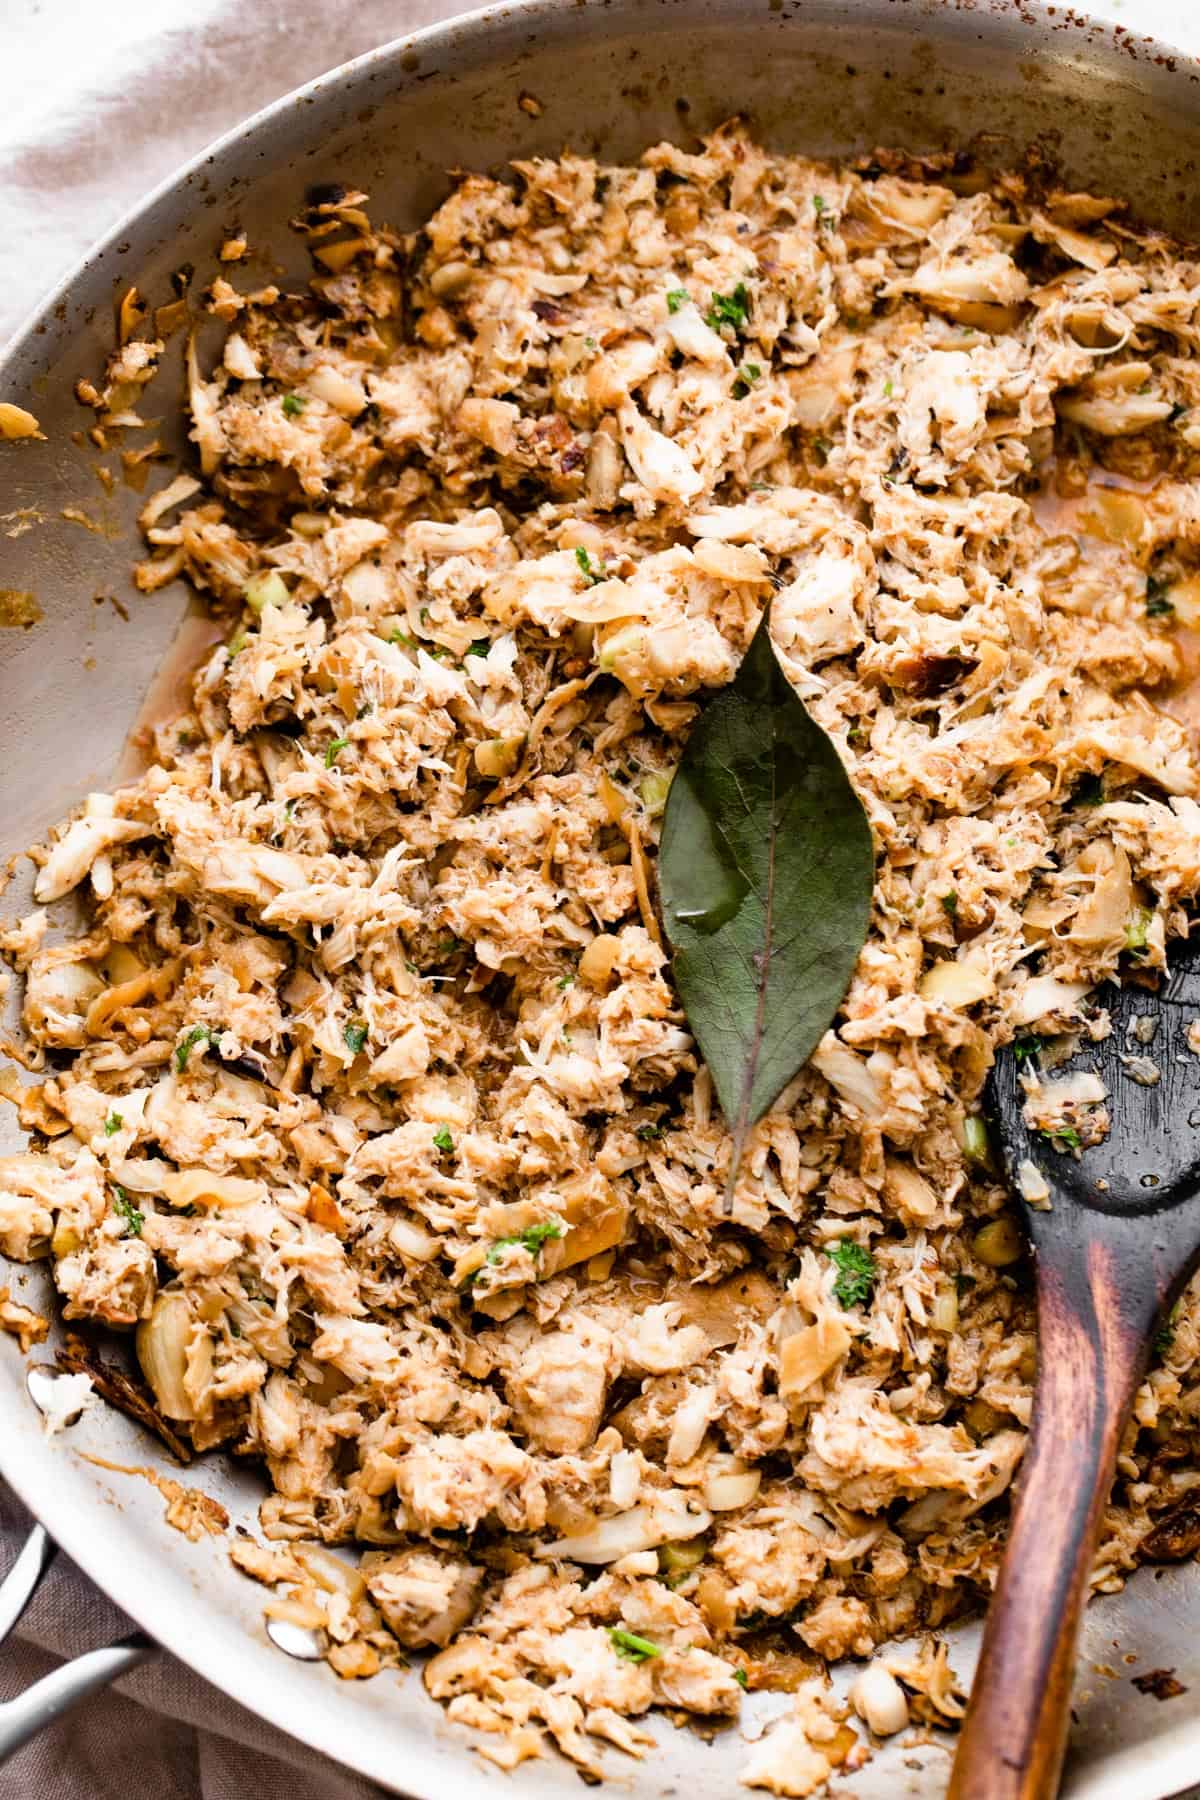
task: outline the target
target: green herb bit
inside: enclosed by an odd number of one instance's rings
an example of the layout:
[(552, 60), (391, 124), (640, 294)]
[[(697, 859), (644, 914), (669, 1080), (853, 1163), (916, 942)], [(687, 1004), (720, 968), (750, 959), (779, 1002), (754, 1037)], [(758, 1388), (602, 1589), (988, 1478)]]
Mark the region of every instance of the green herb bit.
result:
[(327, 769), (332, 768), (341, 751), (348, 745), (349, 741), (348, 737), (342, 736), (332, 740), (325, 750), (324, 763)]
[(1175, 1334), (1175, 1328), (1179, 1311), (1179, 1302), (1176, 1302), (1154, 1339), (1154, 1352), (1160, 1356), (1165, 1355), (1171, 1348), (1174, 1342)]
[(733, 1678), (744, 1690), (748, 1689), (748, 1676), (746, 1670), (742, 1668), (735, 1668), (733, 1674)]
[(957, 892), (952, 890), (940, 897), (940, 903), (947, 916), (952, 920), (956, 919), (958, 910), (958, 899)]
[(611, 1642), (619, 1658), (637, 1663), (662, 1656), (662, 1649), (651, 1640), (618, 1627), (609, 1627), (608, 1634)]
[(306, 408), (307, 398), (291, 391), (282, 397), (282, 409), (285, 415), (290, 418), (298, 417)]
[(659, 1141), (664, 1135), (664, 1126), (660, 1123), (648, 1123), (637, 1128), (635, 1134), (640, 1141), (647, 1142)]
[(559, 990), (564, 990), (572, 986), (576, 980), (574, 974), (568, 974), (559, 978), (556, 984)]
[(1043, 1048), (1043, 1039), (1036, 1035), (1030, 1035), (1023, 1038), (1014, 1040), (1012, 1044), (1012, 1050), (1014, 1059), (1018, 1066), (1037, 1057)]
[(346, 1024), (343, 1032), (344, 1040), (347, 1046), (355, 1057), (363, 1051), (368, 1035), (368, 1026), (362, 1020), (354, 1020)]
[(1131, 914), (1125, 929), (1125, 947), (1132, 955), (1144, 955), (1148, 946), (1148, 932), (1154, 918), (1153, 910), (1142, 906), (1136, 906)]
[(1065, 1126), (1061, 1127), (1039, 1127), (1039, 1135), (1045, 1138), (1055, 1150), (1065, 1153), (1082, 1149), (1082, 1141), (1079, 1133), (1074, 1127)]
[(211, 1027), (203, 1024), (198, 1024), (191, 1027), (174, 1048), (174, 1058), (176, 1070), (181, 1073), (186, 1069), (191, 1051), (198, 1044), (202, 1042), (212, 1043), (215, 1035)]
[(744, 362), (740, 367), (732, 390), (733, 398), (738, 399), (746, 397), (757, 382), (761, 379), (762, 370), (760, 365), (750, 362)]
[(1169, 596), (1171, 584), (1163, 578), (1149, 575), (1146, 584), (1146, 600), (1145, 609), (1147, 617), (1160, 617), (1174, 614), (1174, 605)]
[(437, 947), (440, 955), (447, 956), (462, 948), (462, 942), (457, 936), (451, 935), (440, 940)]
[(681, 287), (667, 291), (666, 298), (668, 312), (672, 315), (676, 314), (684, 305), (688, 304), (690, 297), (686, 289)]
[(123, 1188), (119, 1186), (115, 1189), (114, 1209), (124, 1222), (125, 1228), (123, 1235), (127, 1237), (141, 1237), (144, 1223), (144, 1215)]
[(487, 1254), (486, 1263), (494, 1266), (502, 1260), (503, 1251), (507, 1248), (517, 1246), (525, 1248), (536, 1260), (545, 1241), (560, 1239), (564, 1236), (565, 1224), (561, 1219), (554, 1217), (549, 1220), (537, 1223), (514, 1235), (502, 1237), (494, 1242)]
[(122, 1128), (124, 1121), (122, 1115), (115, 1110), (110, 1110), (104, 1122), (103, 1130), (106, 1138), (111, 1138)]
[(579, 545), (575, 550), (575, 559), (583, 575), (589, 586), (597, 585), (609, 579), (609, 572), (603, 562), (593, 565), (587, 549)]
[(385, 641), (390, 644), (401, 644), (409, 648), (417, 648), (417, 639), (398, 626), (390, 632)]
[(467, 656), (487, 657), (490, 651), (491, 643), (490, 639), (481, 639), (472, 642), (466, 652)]
[(865, 1304), (870, 1299), (877, 1276), (876, 1266), (869, 1252), (852, 1239), (845, 1238), (836, 1246), (826, 1246), (826, 1253), (834, 1263), (838, 1271), (833, 1291), (837, 1302), (845, 1309)]
[(894, 392), (894, 385), (892, 379), (888, 378), (884, 383), (883, 392), (885, 398), (892, 399)]
[(749, 295), (745, 283), (741, 281), (728, 296), (713, 291), (711, 308), (706, 317), (706, 321), (713, 330), (720, 331), (725, 325), (738, 332), (748, 323), (749, 309)]
[(227, 654), (230, 660), (234, 659), (246, 646), (248, 638), (245, 628), (239, 628), (228, 641), (226, 645)]
[(1074, 806), (1091, 807), (1104, 803), (1105, 797), (1102, 775), (1089, 773), (1081, 777), (1072, 791), (1071, 799)]
[(814, 210), (819, 217), (824, 216), (828, 210), (827, 202), (821, 194), (814, 194), (812, 198), (812, 202)]
[(454, 1140), (448, 1127), (443, 1123), (434, 1134), (432, 1141), (436, 1149), (443, 1154), (453, 1153), (454, 1147)]

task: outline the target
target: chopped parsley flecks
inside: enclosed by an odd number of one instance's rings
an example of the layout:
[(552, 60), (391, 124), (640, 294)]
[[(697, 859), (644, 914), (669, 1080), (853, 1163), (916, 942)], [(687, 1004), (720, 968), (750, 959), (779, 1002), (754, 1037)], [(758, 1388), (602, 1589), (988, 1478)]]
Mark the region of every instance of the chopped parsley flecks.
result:
[(563, 1238), (566, 1224), (556, 1217), (535, 1224), (516, 1234), (503, 1237), (495, 1241), (487, 1253), (487, 1263), (494, 1266), (499, 1263), (506, 1248), (517, 1246), (525, 1249), (535, 1258), (539, 1255), (545, 1241)]
[(198, 1024), (189, 1028), (176, 1045), (173, 1053), (177, 1072), (181, 1073), (186, 1069), (191, 1050), (202, 1042), (213, 1043), (215, 1034), (212, 1028), (204, 1024)]
[(113, 1205), (115, 1211), (124, 1222), (124, 1237), (141, 1237), (144, 1223), (144, 1214), (134, 1203), (124, 1188), (118, 1186), (115, 1190)]
[(834, 1263), (838, 1272), (833, 1291), (838, 1303), (846, 1309), (864, 1304), (870, 1299), (877, 1276), (876, 1266), (870, 1253), (854, 1240), (846, 1238), (836, 1245), (826, 1247), (826, 1253)]
[(1054, 1149), (1062, 1153), (1070, 1152), (1082, 1149), (1082, 1141), (1078, 1130), (1071, 1126), (1039, 1127), (1039, 1135), (1046, 1139)]
[(662, 1656), (662, 1649), (651, 1640), (619, 1627), (608, 1627), (608, 1634), (616, 1654), (622, 1659), (637, 1663)]
[(609, 579), (609, 571), (603, 563), (593, 564), (589, 553), (585, 547), (579, 545), (575, 550), (575, 559), (588, 585), (593, 586)]
[(724, 295), (713, 291), (711, 309), (706, 316), (706, 321), (712, 329), (719, 331), (727, 326), (737, 332), (747, 324), (749, 315), (749, 294), (744, 282), (738, 284), (730, 294)]
[(1146, 584), (1145, 609), (1147, 617), (1159, 617), (1171, 615), (1174, 611), (1174, 605), (1170, 598), (1170, 583), (1161, 577), (1149, 575)]

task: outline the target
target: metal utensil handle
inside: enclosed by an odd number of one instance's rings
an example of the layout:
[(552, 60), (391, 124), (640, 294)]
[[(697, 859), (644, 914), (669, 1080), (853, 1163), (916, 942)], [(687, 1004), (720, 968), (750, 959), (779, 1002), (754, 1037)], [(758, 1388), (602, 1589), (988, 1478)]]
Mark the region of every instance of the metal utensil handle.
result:
[[(90, 1695), (146, 1659), (157, 1647), (140, 1632), (116, 1644), (88, 1652), (62, 1665), (18, 1696), (0, 1704), (0, 1764), (4, 1763), (27, 1741)], [(39, 1524), (34, 1526), (8, 1575), (0, 1586), (0, 1646), (7, 1639), (53, 1560), (57, 1547)]]

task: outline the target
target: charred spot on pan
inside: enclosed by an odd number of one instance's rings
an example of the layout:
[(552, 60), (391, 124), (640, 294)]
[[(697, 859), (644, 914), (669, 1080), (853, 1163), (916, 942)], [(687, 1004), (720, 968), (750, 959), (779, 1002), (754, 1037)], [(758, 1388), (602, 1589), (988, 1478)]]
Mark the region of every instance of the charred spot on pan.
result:
[(1177, 1679), (1173, 1668), (1159, 1668), (1131, 1678), (1133, 1686), (1140, 1692), (1162, 1701), (1186, 1695), (1188, 1688)]
[(1181, 1503), (1162, 1516), (1156, 1525), (1142, 1540), (1140, 1547), (1143, 1555), (1149, 1560), (1159, 1562), (1183, 1562), (1200, 1550), (1200, 1502), (1192, 1498)]

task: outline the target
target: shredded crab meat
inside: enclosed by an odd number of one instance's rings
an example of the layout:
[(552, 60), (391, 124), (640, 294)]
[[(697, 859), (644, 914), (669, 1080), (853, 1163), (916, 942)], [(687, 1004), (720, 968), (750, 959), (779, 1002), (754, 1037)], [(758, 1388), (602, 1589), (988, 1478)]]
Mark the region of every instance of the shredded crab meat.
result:
[[(1171, 713), (1186, 648), (1175, 626), (1200, 622), (1200, 269), (1184, 249), (1134, 230), (1115, 202), (1058, 191), (1044, 169), (995, 177), (883, 153), (855, 168), (773, 156), (730, 127), (689, 153), (663, 143), (626, 168), (572, 155), (518, 164), (511, 182), (466, 174), (418, 235), (376, 229), (360, 193), (321, 189), (295, 222), (314, 255), (310, 298), (250, 286), (233, 256), (206, 298), (225, 344), (190, 331), (185, 358), (195, 466), (146, 498), (144, 590), (184, 575), (228, 627), (136, 782), (88, 800), (35, 851), (39, 903), (76, 895), (83, 924), (55, 942), (36, 912), (0, 936), (22, 988), (25, 1152), (0, 1160), (0, 1249), (18, 1261), (49, 1257), (66, 1314), (131, 1332), (163, 1431), (260, 1461), (263, 1542), (237, 1539), (232, 1555), (349, 1680), (422, 1656), (426, 1688), (503, 1768), (556, 1748), (589, 1776), (652, 1745), (639, 1721), (657, 1704), (717, 1720), (738, 1712), (747, 1669), (760, 1687), (940, 1626), (988, 1596), (1030, 1411), (1036, 1351), (1030, 1286), (1011, 1277), (1009, 1197), (980, 1146), (979, 1095), (998, 1043), (1102, 1036), (1089, 993), (1114, 973), (1152, 980), (1200, 889), (1200, 770), (1192, 731)], [(728, 1212), (729, 1138), (673, 989), (657, 915), (656, 851), (670, 777), (703, 701), (731, 680), (769, 597), (779, 659), (843, 758), (868, 811), (879, 851), (873, 922), (848, 995), (811, 1061), (753, 1133)], [(1200, 1302), (1189, 1289), (1142, 1392), (1105, 1524), (1096, 1584), (1119, 1585), (1195, 1454)], [(867, 1751), (816, 1679), (746, 1765), (749, 1786), (809, 1793)], [(875, 1732), (959, 1717), (962, 1699), (934, 1639), (914, 1662), (875, 1668), (855, 1703)], [(162, 348), (133, 295), (105, 379), (79, 384), (99, 441), (136, 430)], [(1107, 1126), (1100, 1084), (1056, 1071), (1050, 1050), (1026, 1065), (1029, 1119), (1070, 1152)], [(0, 1324), (33, 1344), (40, 1318), (8, 1299)], [(1127, 1077), (1151, 1078), (1139, 1043)]]

